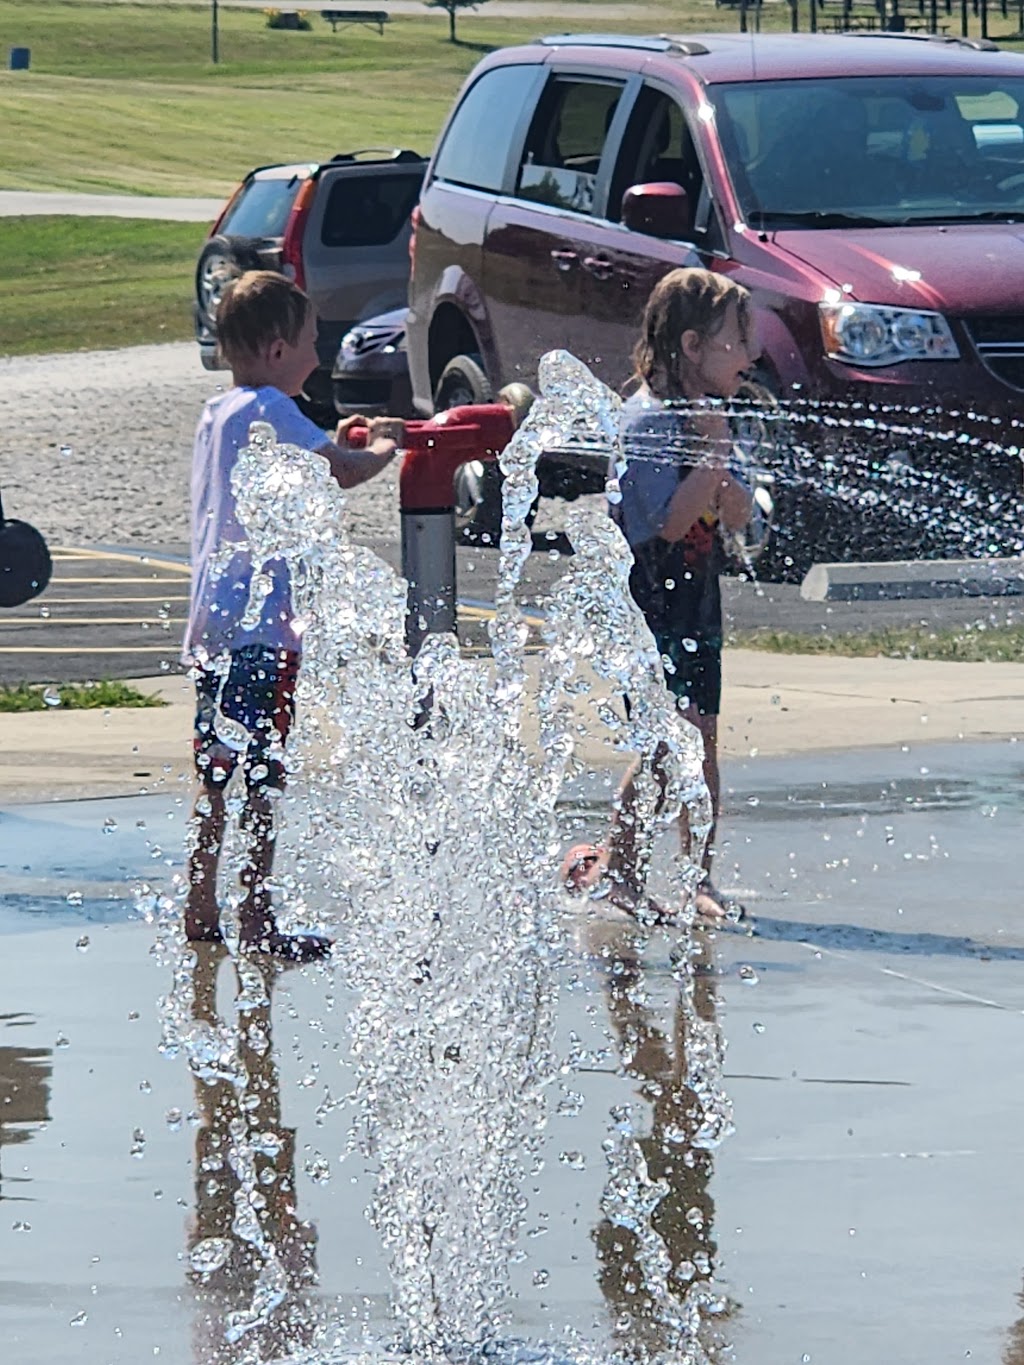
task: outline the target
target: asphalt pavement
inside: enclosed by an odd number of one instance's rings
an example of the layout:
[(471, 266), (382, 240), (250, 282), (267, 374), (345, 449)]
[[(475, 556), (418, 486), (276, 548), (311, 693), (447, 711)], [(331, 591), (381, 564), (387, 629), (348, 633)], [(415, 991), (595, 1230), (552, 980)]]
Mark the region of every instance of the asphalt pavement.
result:
[[(165, 548), (67, 546), (54, 548), (54, 575), (48, 591), (24, 607), (0, 611), (0, 685), (146, 677), (175, 672), (188, 608), (189, 569), (185, 545)], [(727, 630), (771, 629), (805, 634), (854, 633), (886, 627), (919, 626), (935, 630), (1020, 624), (1024, 618), (1024, 599), (1011, 597), (820, 603), (802, 601), (797, 585), (763, 584), (726, 577), (722, 585)], [(463, 546), (457, 552), (460, 639), (470, 650), (485, 648), (497, 573), (497, 553), (490, 547)], [(564, 565), (565, 541), (538, 530), (524, 581), (527, 607), (540, 614)], [(395, 569), (400, 568), (399, 546), (392, 540), (371, 546)]]

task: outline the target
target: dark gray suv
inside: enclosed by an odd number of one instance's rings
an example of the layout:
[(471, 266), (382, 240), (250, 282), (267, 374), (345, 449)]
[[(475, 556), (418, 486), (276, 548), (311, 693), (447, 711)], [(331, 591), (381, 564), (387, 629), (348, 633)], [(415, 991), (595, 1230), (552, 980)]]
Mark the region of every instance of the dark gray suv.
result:
[(310, 409), (333, 412), (331, 372), (343, 337), (359, 322), (405, 305), (409, 270), (410, 215), (418, 200), (427, 160), (411, 150), (344, 152), (325, 162), (264, 166), (249, 173), (230, 199), (200, 252), (196, 273), (195, 330), (204, 367), (219, 368), (213, 324), (224, 285), (245, 269), (273, 269), (289, 275), (309, 294), (319, 317), (318, 341), (319, 367), (307, 382), (305, 394)]

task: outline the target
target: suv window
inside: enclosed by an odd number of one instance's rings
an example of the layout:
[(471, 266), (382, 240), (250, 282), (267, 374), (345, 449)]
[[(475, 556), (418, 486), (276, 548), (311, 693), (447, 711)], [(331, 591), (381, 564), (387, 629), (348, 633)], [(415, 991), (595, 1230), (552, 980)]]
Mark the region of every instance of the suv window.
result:
[(506, 166), (518, 124), (517, 113), (526, 103), (541, 67), (533, 64), (519, 64), (487, 71), (469, 90), (459, 106), (435, 160), (433, 178), (474, 188), (499, 192), (503, 189)]
[(528, 134), (516, 192), (520, 198), (586, 214), (594, 213), (597, 177), (606, 138), (623, 90), (623, 83), (580, 78), (554, 77), (545, 91)]
[(250, 237), (279, 237), (283, 235), (288, 216), (304, 177), (296, 175), (288, 178), (257, 178), (250, 181), (219, 228), (222, 233)]
[(627, 127), (613, 177), (607, 216), (616, 222), (620, 217), (623, 194), (633, 185), (655, 182), (674, 182), (688, 192), (692, 212), (696, 212), (703, 182), (703, 174), (688, 123), (681, 107), (672, 97), (646, 85), (638, 98)]
[(325, 247), (353, 247), (379, 245), (391, 242), (406, 223), (419, 197), (421, 178), (408, 172), (339, 178), (331, 187), (325, 208), (321, 232), (321, 241)]

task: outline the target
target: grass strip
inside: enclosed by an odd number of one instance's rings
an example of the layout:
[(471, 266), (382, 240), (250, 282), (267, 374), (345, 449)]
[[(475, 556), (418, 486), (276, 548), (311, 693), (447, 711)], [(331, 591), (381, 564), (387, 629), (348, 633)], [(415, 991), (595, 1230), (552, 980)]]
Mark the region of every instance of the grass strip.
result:
[(0, 353), (11, 355), (108, 348), (189, 338), (192, 334), (191, 311), (195, 262), (205, 234), (201, 224), (115, 218), (0, 217)]
[(164, 707), (167, 703), (157, 695), (143, 693), (132, 685), (116, 680), (101, 681), (45, 687), (22, 684), (12, 687), (0, 687), (0, 713), (19, 713), (49, 710), (78, 710)]
[(737, 631), (727, 635), (726, 646), (790, 655), (830, 655), (846, 657), (877, 657), (956, 662), (1024, 662), (1024, 627), (983, 627), (935, 630), (924, 627), (888, 628), (864, 632), (808, 634), (774, 630)]

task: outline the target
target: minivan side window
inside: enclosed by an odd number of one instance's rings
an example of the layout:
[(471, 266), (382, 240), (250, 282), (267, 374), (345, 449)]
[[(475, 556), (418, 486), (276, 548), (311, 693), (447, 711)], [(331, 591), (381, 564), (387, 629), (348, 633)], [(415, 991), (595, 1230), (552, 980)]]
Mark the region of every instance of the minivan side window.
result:
[(528, 134), (517, 186), (517, 197), (585, 214), (594, 213), (597, 178), (606, 137), (623, 90), (623, 83), (584, 78), (556, 77), (547, 86)]
[(485, 72), (466, 94), (453, 117), (434, 163), (433, 179), (499, 193), (504, 187), (504, 175), (512, 141), (519, 125), (518, 115), (530, 95), (540, 68), (534, 64), (522, 64), (496, 68)]
[(680, 105), (666, 94), (647, 86), (641, 91), (628, 123), (612, 179), (607, 215), (613, 221), (620, 220), (622, 199), (627, 190), (635, 185), (656, 182), (674, 182), (687, 191), (692, 214), (696, 212), (703, 182), (703, 174), (688, 123)]

